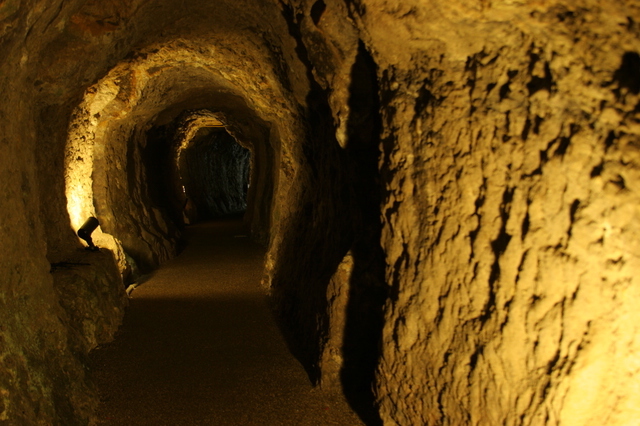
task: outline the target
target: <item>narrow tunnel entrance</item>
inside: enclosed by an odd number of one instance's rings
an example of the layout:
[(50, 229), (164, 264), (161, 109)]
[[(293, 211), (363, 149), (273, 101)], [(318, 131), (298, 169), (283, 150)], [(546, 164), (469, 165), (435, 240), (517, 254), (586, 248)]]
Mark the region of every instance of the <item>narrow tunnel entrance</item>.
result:
[(201, 221), (205, 221), (232, 215), (238, 216), (244, 214), (248, 208), (248, 191), (250, 186), (252, 171), (252, 150), (243, 146), (222, 126), (202, 126), (197, 129), (192, 137), (184, 139), (180, 133), (176, 131), (180, 126), (178, 120), (167, 125), (154, 127), (148, 132), (144, 158), (148, 192), (153, 205), (163, 210), (179, 228)]
[(189, 145), (180, 155), (178, 165), (182, 189), (185, 197), (184, 206), (185, 222), (190, 223), (218, 218), (230, 215), (244, 213), (247, 208), (247, 195), (250, 179), (251, 154), (249, 150), (239, 145), (231, 135), (222, 127), (202, 127), (196, 134)]

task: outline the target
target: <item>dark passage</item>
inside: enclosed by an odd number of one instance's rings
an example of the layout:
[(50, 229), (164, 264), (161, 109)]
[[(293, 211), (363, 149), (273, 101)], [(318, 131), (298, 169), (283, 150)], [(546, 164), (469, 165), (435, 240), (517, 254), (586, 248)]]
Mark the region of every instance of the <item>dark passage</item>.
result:
[(180, 161), (180, 173), (186, 197), (191, 200), (192, 220), (208, 220), (231, 214), (243, 212), (248, 208), (246, 200), (249, 178), (250, 152), (238, 144), (231, 135), (221, 128), (204, 128), (200, 129), (187, 148), (183, 151)]
[(263, 249), (245, 237), (239, 219), (202, 224), (189, 228), (189, 244), (182, 254), (166, 264), (149, 280), (134, 290), (125, 322), (114, 342), (91, 352), (92, 373), (98, 385), (101, 398), (98, 424), (113, 425), (355, 425), (362, 424), (344, 401), (333, 399), (312, 387), (303, 368), (288, 351), (267, 305), (265, 291), (259, 286), (263, 263)]

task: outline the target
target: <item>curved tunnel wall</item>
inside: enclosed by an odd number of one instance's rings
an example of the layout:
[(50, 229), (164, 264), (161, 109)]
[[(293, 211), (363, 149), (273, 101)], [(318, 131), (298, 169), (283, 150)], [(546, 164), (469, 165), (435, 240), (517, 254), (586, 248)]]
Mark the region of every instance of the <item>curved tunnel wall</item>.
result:
[[(276, 95), (278, 83), (264, 63), (272, 63), (271, 52), (264, 49), (265, 37), (247, 32), (238, 38), (248, 48), (243, 52), (224, 51), (223, 42), (206, 40), (207, 49), (199, 45), (194, 51), (207, 53), (214, 44), (222, 51), (213, 83), (209, 69), (189, 80), (189, 71), (166, 78), (175, 84), (155, 89), (162, 91), (174, 87), (175, 91), (154, 93), (154, 86), (145, 86), (147, 74), (121, 70), (136, 61), (124, 55), (149, 43), (149, 37), (126, 22), (134, 13), (141, 22), (151, 17), (154, 26), (170, 14), (159, 12), (160, 20), (131, 4), (93, 3), (65, 2), (58, 8), (46, 2), (29, 2), (10, 10), (0, 5), (0, 33), (3, 43), (2, 90), (7, 99), (25, 106), (7, 128), (10, 142), (8, 163), (2, 162), (2, 173), (7, 179), (7, 203), (2, 214), (2, 231), (8, 243), (2, 245), (2, 268), (13, 271), (2, 285), (2, 334), (0, 356), (2, 360), (0, 420), (21, 424), (86, 424), (97, 401), (90, 382), (86, 379), (82, 360), (89, 349), (111, 338), (121, 319), (126, 299), (113, 259), (124, 273), (129, 262), (119, 247), (119, 241), (151, 266), (172, 255), (174, 230), (162, 227), (162, 218), (145, 199), (143, 167), (136, 163), (137, 149), (143, 148), (149, 127), (167, 122), (186, 109), (209, 108), (229, 113), (228, 130), (242, 144), (268, 144), (255, 150), (262, 156), (256, 174), (266, 183), (257, 195), (268, 202), (250, 214), (253, 231), (264, 241), (269, 237), (271, 199), (284, 196), (274, 191), (274, 181), (284, 190), (290, 185), (290, 179), (280, 179), (280, 163), (289, 165), (284, 173), (291, 178), (295, 166), (289, 143), (282, 148), (281, 142), (296, 139), (296, 124), (278, 129), (278, 120), (297, 122), (290, 95)], [(112, 248), (102, 252), (100, 261), (84, 252), (75, 234), (77, 222), (94, 213), (101, 218), (105, 233), (95, 232), (101, 246)], [(82, 208), (69, 215), (65, 187), (74, 162), (82, 163), (84, 187), (68, 200)], [(168, 57), (177, 58), (177, 65), (201, 63), (177, 52), (186, 45), (180, 42), (165, 53), (151, 72), (160, 75)], [(23, 51), (14, 36), (27, 27), (35, 31)], [(19, 203), (13, 206), (12, 176), (21, 176)], [(161, 99), (154, 107), (134, 108), (140, 96)], [(241, 87), (236, 91), (221, 84), (221, 72)], [(251, 68), (250, 56), (259, 57), (260, 73)], [(8, 64), (21, 63), (20, 71), (6, 73)], [(115, 81), (109, 79), (109, 69), (122, 72)], [(14, 237), (4, 234), (5, 226), (13, 228)], [(99, 18), (115, 13), (107, 25)], [(254, 11), (262, 20), (266, 11)], [(233, 20), (246, 15), (240, 11)]]
[[(145, 57), (139, 62), (129, 61), (117, 67), (95, 87), (89, 89), (84, 103), (76, 114), (69, 143), (67, 167), (67, 186), (70, 214), (74, 223), (79, 222), (78, 218), (95, 215), (101, 220), (101, 229), (116, 238), (113, 242), (103, 241), (99, 233), (96, 240), (121, 254), (123, 271), (130, 267), (146, 272), (174, 254), (179, 232), (171, 218), (178, 216), (154, 207), (146, 186), (149, 164), (144, 164), (144, 151), (149, 143), (148, 132), (151, 127), (176, 119), (175, 114), (192, 109), (205, 109), (216, 111), (217, 116), (228, 117), (231, 133), (235, 127), (240, 135), (239, 142), (245, 140), (254, 148), (262, 179), (255, 179), (256, 193), (268, 195), (274, 192), (275, 159), (265, 158), (265, 154), (279, 152), (279, 147), (259, 147), (260, 144), (280, 143), (281, 141), (243, 138), (242, 133), (254, 134), (253, 128), (261, 125), (243, 99), (233, 93), (239, 89), (220, 76), (217, 71), (207, 68), (215, 63), (214, 58), (193, 57), (194, 51), (183, 51), (183, 61), (191, 64), (213, 62), (205, 67), (181, 66), (178, 72), (165, 58), (167, 53), (161, 50)], [(253, 197), (251, 207), (262, 213), (252, 212), (250, 226), (263, 241), (269, 233), (264, 214), (270, 210), (270, 197)], [(174, 141), (173, 144), (192, 143), (192, 132), (200, 128), (192, 124), (186, 135), (178, 132), (176, 137), (189, 137), (188, 142)], [(156, 69), (159, 62), (164, 67), (152, 75), (147, 71)], [(176, 78), (189, 82), (182, 85), (176, 84)]]
[[(250, 213), (252, 231), (270, 244), (264, 275), (284, 323), (288, 324), (296, 352), (314, 378), (327, 387), (361, 383), (354, 389), (345, 388), (355, 408), (373, 424), (628, 424), (638, 417), (638, 247), (638, 72), (640, 12), (635, 4), (600, 0), (512, 2), (335, 0), (263, 2), (249, 6), (241, 2), (196, 3), (143, 1), (29, 1), (0, 4), (2, 118), (4, 126), (0, 221), (1, 323), (0, 422), (82, 424), (90, 418), (95, 401), (82, 369), (82, 354), (114, 333), (124, 303), (110, 254), (89, 269), (73, 268), (69, 278), (60, 267), (72, 261), (86, 263), (70, 223), (95, 212), (103, 221), (104, 238), (121, 270), (128, 264), (119, 243), (150, 268), (172, 255), (177, 232), (147, 198), (143, 165), (135, 163), (151, 128), (170, 124), (183, 110), (224, 111), (227, 129), (239, 142), (266, 141), (256, 145), (256, 175), (272, 184), (249, 193), (249, 203), (269, 198)], [(378, 351), (362, 359), (362, 347), (349, 349), (349, 330), (362, 330), (348, 319), (376, 311), (377, 326), (368, 329)], [(68, 213), (65, 192), (65, 163), (90, 164), (87, 184), (69, 201), (81, 205), (80, 214)], [(360, 197), (357, 170), (376, 180), (382, 207), (373, 208), (376, 196)], [(353, 146), (356, 123), (379, 126), (379, 132)], [(364, 214), (375, 210), (381, 229), (362, 226)], [(354, 92), (371, 99), (367, 107), (350, 98)], [(352, 82), (372, 72), (377, 76), (363, 86)], [(352, 366), (363, 359), (368, 367), (353, 374)], [(106, 298), (91, 292), (104, 287), (112, 289)], [(97, 307), (80, 300), (111, 300)], [(378, 173), (367, 171), (378, 154)], [(361, 298), (375, 288), (381, 297)], [(99, 324), (100, 334), (81, 326)], [(64, 157), (69, 133), (73, 142)]]

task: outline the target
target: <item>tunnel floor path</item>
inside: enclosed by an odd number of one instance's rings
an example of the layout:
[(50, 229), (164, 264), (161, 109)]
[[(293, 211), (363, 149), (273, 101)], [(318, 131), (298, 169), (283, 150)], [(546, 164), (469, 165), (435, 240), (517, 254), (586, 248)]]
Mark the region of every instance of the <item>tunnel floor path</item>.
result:
[(178, 257), (165, 264), (148, 280), (133, 291), (125, 320), (114, 342), (99, 347), (90, 354), (91, 373), (98, 385), (101, 401), (98, 411), (98, 425), (262, 425), (363, 425), (341, 397), (328, 395), (311, 385), (303, 368), (290, 353), (268, 307), (264, 289), (260, 287), (264, 250), (243, 235), (240, 221), (226, 220), (189, 227), (189, 244)]

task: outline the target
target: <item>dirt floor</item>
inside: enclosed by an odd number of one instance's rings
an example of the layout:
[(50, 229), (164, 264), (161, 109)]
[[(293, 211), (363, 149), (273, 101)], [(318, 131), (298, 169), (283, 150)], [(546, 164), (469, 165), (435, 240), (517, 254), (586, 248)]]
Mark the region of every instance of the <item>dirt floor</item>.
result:
[(265, 292), (260, 286), (264, 249), (250, 241), (243, 232), (239, 221), (227, 221), (196, 225), (189, 229), (189, 244), (181, 255), (164, 265), (148, 280), (133, 291), (124, 324), (114, 342), (94, 350), (90, 355), (91, 372), (98, 384), (101, 397), (98, 421), (101, 425), (314, 425), (363, 425), (341, 398), (324, 394), (321, 390), (312, 387), (303, 368), (290, 353), (268, 307)]

